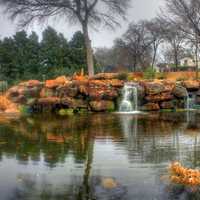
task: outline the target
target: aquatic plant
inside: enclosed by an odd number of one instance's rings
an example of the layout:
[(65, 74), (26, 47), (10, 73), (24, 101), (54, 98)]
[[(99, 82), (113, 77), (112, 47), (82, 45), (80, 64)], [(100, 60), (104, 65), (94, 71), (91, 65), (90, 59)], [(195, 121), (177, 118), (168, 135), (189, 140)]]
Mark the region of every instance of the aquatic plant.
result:
[(183, 167), (179, 162), (174, 162), (169, 166), (170, 180), (172, 183), (184, 185), (189, 186), (200, 186), (200, 170), (187, 168)]

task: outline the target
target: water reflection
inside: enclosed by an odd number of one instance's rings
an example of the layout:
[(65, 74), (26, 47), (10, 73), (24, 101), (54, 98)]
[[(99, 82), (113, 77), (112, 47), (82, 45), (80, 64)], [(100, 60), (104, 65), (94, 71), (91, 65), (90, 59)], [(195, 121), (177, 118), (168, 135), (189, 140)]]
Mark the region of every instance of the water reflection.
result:
[[(200, 126), (198, 122), (200, 121), (200, 114), (197, 112), (186, 113), (157, 113), (134, 115), (97, 114), (89, 115), (83, 115), (65, 118), (39, 116), (19, 119), (0, 117), (0, 192), (3, 199), (71, 199), (75, 200), (96, 199), (104, 200), (111, 199), (127, 200), (136, 199), (193, 199), (194, 192), (184, 188), (177, 188), (166, 183), (160, 180), (160, 177), (166, 174), (166, 168), (171, 161), (177, 160), (189, 167), (200, 167)], [(198, 195), (197, 191), (194, 195)]]

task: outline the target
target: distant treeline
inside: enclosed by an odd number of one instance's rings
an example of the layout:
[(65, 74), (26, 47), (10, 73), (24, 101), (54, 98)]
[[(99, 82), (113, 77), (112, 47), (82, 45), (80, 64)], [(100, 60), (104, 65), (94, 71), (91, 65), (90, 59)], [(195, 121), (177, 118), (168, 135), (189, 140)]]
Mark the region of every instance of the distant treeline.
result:
[(34, 32), (29, 35), (24, 31), (17, 32), (13, 37), (7, 37), (1, 40), (0, 41), (0, 80), (4, 80), (10, 83), (14, 83), (17, 81), (31, 79), (38, 79), (40, 80), (49, 78), (53, 78), (60, 75), (67, 74), (72, 74), (76, 71), (79, 71), (83, 68), (86, 72), (86, 53), (83, 36), (81, 32), (76, 32), (73, 36), (69, 42), (62, 34), (56, 32), (52, 27), (47, 27), (42, 34), (41, 40), (40, 41), (38, 35)]

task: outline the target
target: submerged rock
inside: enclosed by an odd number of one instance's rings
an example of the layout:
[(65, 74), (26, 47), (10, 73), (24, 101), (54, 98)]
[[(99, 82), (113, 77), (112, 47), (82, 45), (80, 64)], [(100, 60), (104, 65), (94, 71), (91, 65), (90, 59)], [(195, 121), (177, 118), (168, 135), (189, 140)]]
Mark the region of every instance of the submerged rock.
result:
[(103, 178), (102, 181), (101, 185), (106, 189), (113, 189), (117, 187), (118, 185), (118, 183), (112, 178)]

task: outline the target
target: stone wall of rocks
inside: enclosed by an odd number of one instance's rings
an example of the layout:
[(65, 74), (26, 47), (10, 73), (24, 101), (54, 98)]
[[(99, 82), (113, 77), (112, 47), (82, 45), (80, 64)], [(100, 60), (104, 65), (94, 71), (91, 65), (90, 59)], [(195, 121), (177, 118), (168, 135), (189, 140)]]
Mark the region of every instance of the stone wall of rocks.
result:
[[(11, 88), (7, 91), (6, 96), (10, 101), (18, 105), (23, 105), (28, 107), (33, 111), (41, 112), (46, 110), (51, 111), (62, 109), (71, 109), (77, 112), (82, 110), (98, 112), (113, 111), (118, 110), (118, 104), (122, 89), (125, 82), (121, 80), (119, 80), (112, 76), (103, 76), (99, 75), (91, 78), (77, 76), (70, 78), (63, 76), (53, 80), (47, 80), (46, 82), (42, 82), (35, 80), (31, 80), (20, 84)], [(185, 108), (185, 100), (188, 96), (191, 93), (196, 95), (196, 103), (200, 104), (200, 81), (193, 81), (173, 82), (164, 80), (162, 81), (155, 81), (151, 82), (147, 81), (143, 81), (137, 82), (138, 86), (139, 102), (140, 109), (146, 111), (153, 111), (163, 109), (170, 109)]]

